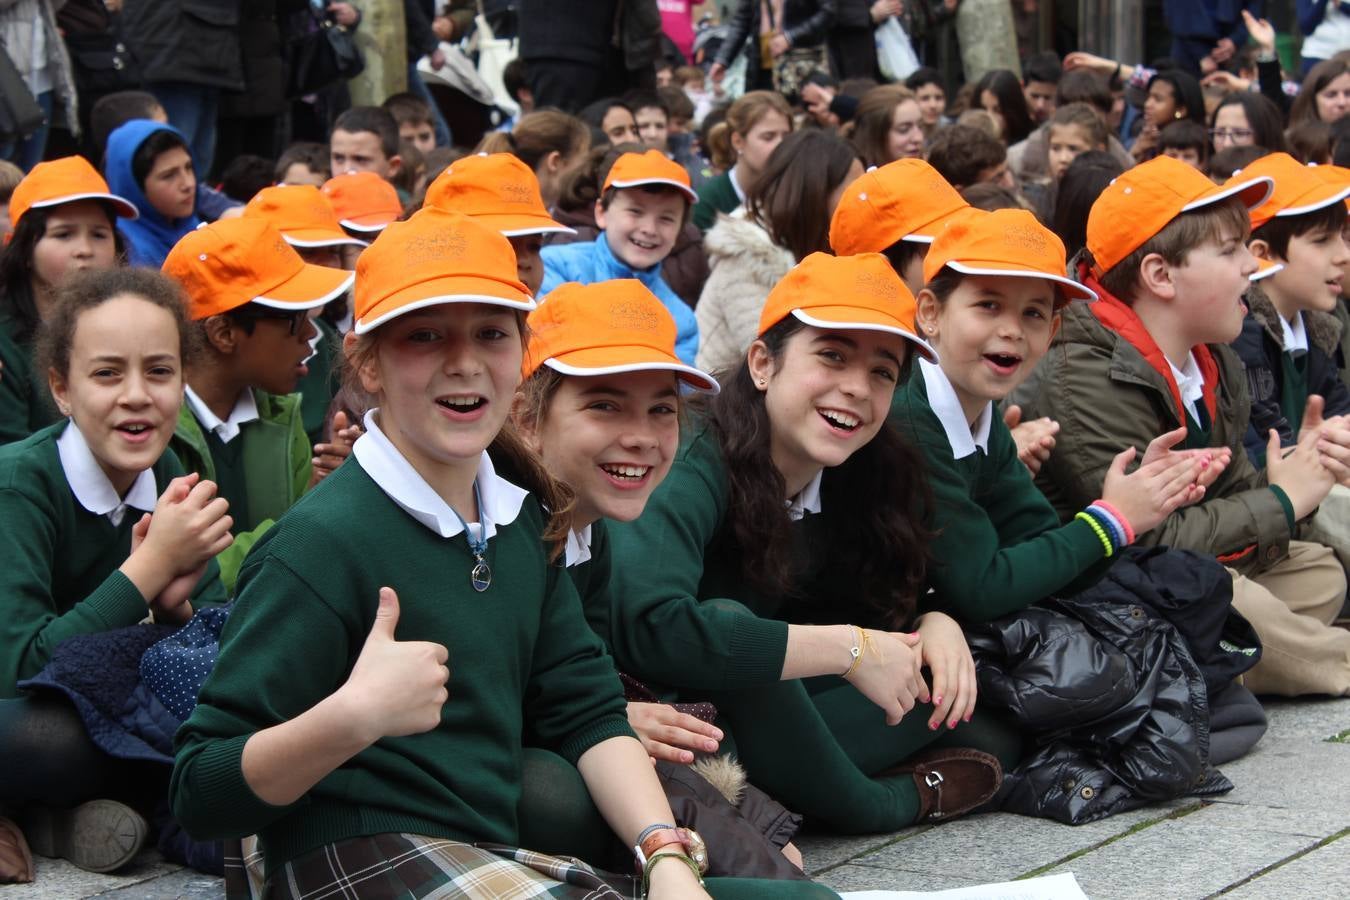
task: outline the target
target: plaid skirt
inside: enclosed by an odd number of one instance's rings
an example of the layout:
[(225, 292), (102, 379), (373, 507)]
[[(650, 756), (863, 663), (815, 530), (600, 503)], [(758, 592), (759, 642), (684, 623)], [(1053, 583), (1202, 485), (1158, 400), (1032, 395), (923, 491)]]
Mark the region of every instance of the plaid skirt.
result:
[(289, 898), (296, 900), (350, 900), (354, 898), (464, 898), (468, 900), (524, 900), (528, 898), (565, 898), (569, 900), (632, 900), (641, 893), (635, 879), (609, 875), (604, 878), (579, 861), (496, 844), (470, 844), (409, 834), (379, 834), (346, 840), (320, 848), (280, 867), (265, 882), (261, 895), (269, 900)]

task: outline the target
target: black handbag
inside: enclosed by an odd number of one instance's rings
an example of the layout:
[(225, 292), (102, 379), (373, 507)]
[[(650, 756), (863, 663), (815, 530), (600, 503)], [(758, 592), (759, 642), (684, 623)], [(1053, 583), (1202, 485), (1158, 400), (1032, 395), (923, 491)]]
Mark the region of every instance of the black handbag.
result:
[(315, 93), (338, 82), (350, 79), (364, 71), (365, 60), (352, 32), (328, 18), (315, 16), (314, 29), (291, 40), (289, 44), (289, 74), (288, 95), (293, 98)]
[(8, 140), (27, 137), (36, 131), (44, 122), (46, 117), (8, 53), (0, 49), (0, 139)]

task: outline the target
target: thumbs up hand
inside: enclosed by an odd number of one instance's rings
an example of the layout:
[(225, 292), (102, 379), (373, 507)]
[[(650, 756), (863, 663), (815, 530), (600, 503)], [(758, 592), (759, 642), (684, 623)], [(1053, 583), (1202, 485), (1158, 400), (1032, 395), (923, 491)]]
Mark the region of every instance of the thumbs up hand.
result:
[(365, 730), (371, 744), (381, 738), (416, 734), (432, 730), (440, 724), (442, 706), (448, 701), (448, 651), (443, 645), (420, 641), (398, 641), (395, 636), (400, 614), (398, 597), (392, 588), (380, 588), (379, 604), (374, 623), (350, 675), (341, 690), (349, 695), (350, 705), (359, 719), (355, 724)]

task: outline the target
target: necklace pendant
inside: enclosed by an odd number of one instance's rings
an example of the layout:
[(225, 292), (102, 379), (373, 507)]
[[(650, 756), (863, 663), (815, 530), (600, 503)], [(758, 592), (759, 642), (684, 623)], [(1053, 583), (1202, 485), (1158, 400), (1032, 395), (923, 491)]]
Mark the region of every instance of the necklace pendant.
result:
[(471, 572), (471, 584), (475, 591), (480, 592), (484, 592), (490, 587), (492, 580), (492, 570), (483, 559), (479, 557)]

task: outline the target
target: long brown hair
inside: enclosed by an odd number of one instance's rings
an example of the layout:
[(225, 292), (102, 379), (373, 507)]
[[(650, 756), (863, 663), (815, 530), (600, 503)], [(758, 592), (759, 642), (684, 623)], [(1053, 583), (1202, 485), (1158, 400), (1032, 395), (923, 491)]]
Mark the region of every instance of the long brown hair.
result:
[(474, 152), (479, 153), (510, 152), (533, 170), (537, 170), (541, 161), (552, 152), (558, 152), (562, 158), (570, 159), (587, 150), (590, 145), (590, 130), (580, 119), (556, 109), (543, 109), (528, 113), (519, 119), (511, 132), (491, 132), (482, 139)]
[(765, 229), (774, 243), (789, 250), (798, 262), (813, 252), (830, 252), (829, 229), (832, 211), (829, 207), (829, 197), (843, 181), (857, 157), (852, 146), (842, 139), (823, 131), (813, 129), (796, 132), (786, 137), (772, 152), (763, 171), (753, 184), (746, 198), (748, 218)]
[[(570, 487), (554, 478), (543, 465), (542, 461), (508, 418), (488, 449), (489, 455), (505, 477), (523, 487), (535, 496), (548, 517), (542, 537), (550, 546), (549, 559), (554, 560), (563, 552), (571, 526), (575, 497)], [(346, 348), (342, 388), (353, 397), (364, 401), (366, 410), (378, 405), (361, 384), (359, 371), (376, 353), (382, 329), (357, 336)], [(523, 349), (528, 343), (528, 329), (525, 312), (515, 311)]]
[(1350, 72), (1350, 61), (1342, 59), (1338, 56), (1318, 63), (1312, 67), (1302, 81), (1300, 90), (1291, 107), (1288, 122), (1291, 127), (1307, 120), (1320, 120), (1315, 96), (1341, 75)]
[[(831, 518), (829, 546), (823, 549), (838, 580), (837, 589), (859, 597), (888, 629), (902, 627), (911, 621), (929, 564), (931, 492), (923, 475), (922, 456), (885, 422), (874, 438), (838, 466), (827, 470), (822, 481), (822, 508)], [(790, 519), (784, 504), (786, 485), (770, 456), (771, 426), (762, 391), (757, 389), (746, 360), (721, 382), (722, 390), (709, 404), (707, 414), (725, 458), (728, 486), (726, 522), (740, 554), (743, 578), (756, 590), (770, 596), (802, 598)], [(791, 315), (759, 337), (778, 364), (788, 338), (805, 326)]]
[(713, 166), (722, 171), (728, 170), (736, 163), (736, 155), (731, 140), (732, 133), (746, 136), (764, 116), (772, 112), (780, 113), (792, 127), (793, 121), (792, 111), (785, 98), (777, 92), (760, 90), (748, 92), (735, 101), (727, 110), (724, 120), (713, 127), (708, 133), (708, 148)]
[(892, 161), (889, 155), (888, 140), (894, 117), (894, 110), (905, 101), (917, 101), (913, 91), (901, 84), (888, 84), (873, 88), (863, 95), (859, 102), (851, 137), (852, 143), (865, 166), (882, 166)]

